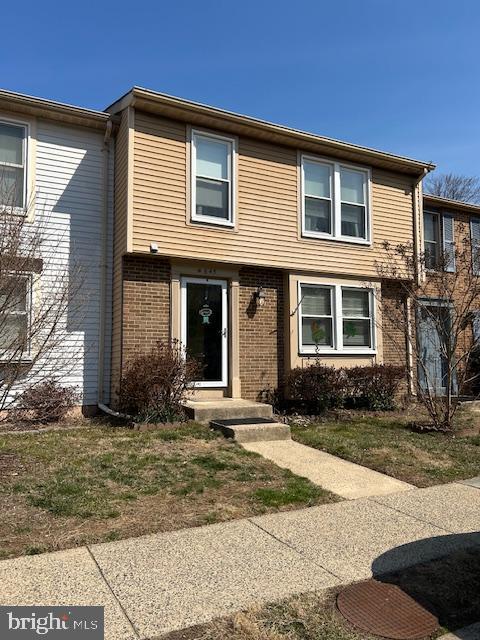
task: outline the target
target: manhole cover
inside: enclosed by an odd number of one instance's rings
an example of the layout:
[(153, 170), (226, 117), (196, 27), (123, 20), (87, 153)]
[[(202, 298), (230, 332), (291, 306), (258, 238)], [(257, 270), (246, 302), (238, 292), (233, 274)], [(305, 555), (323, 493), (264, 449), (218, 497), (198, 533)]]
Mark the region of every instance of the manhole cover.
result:
[(430, 636), (438, 629), (439, 623), (436, 617), (408, 595), (397, 586), (372, 580), (355, 584), (342, 591), (337, 597), (337, 606), (342, 615), (351, 623), (366, 632), (376, 635), (397, 640), (415, 640)]

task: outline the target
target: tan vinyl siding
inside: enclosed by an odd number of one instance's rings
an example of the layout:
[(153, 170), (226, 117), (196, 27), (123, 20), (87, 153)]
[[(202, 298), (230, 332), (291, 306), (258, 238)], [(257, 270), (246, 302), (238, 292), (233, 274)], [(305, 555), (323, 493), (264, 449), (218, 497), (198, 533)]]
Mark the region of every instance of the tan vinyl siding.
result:
[(113, 298), (112, 308), (113, 312), (112, 327), (112, 395), (116, 394), (121, 366), (122, 315), (122, 257), (127, 248), (127, 221), (128, 199), (128, 139), (129, 135), (128, 120), (128, 110), (123, 110), (116, 140), (114, 194), (114, 241), (113, 264)]
[(237, 176), (237, 222), (235, 230), (190, 224), (188, 207), (187, 128), (184, 123), (136, 112), (135, 123), (133, 211), (133, 251), (150, 252), (150, 242), (158, 242), (159, 254), (254, 265), (368, 276), (375, 275), (375, 261), (381, 254), (382, 242), (386, 239), (395, 242), (412, 241), (413, 232), (412, 177), (374, 169), (372, 173), (373, 247), (327, 240), (307, 239), (299, 237), (299, 206), (297, 152), (293, 149), (246, 138), (239, 138)]

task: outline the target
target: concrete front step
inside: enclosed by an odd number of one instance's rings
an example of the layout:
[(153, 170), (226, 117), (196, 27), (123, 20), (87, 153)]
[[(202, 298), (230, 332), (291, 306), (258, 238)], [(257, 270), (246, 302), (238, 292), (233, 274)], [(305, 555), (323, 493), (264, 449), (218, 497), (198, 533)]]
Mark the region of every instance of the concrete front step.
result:
[(290, 427), (287, 425), (268, 418), (254, 417), (256, 418), (231, 419), (211, 421), (209, 425), (213, 428), (221, 431), (225, 437), (232, 438), (241, 443), (286, 440), (290, 440)]
[(272, 409), (271, 405), (240, 399), (218, 398), (220, 399), (202, 400), (188, 400), (184, 406), (188, 416), (196, 421), (207, 424), (214, 420), (221, 419), (248, 418), (258, 417), (261, 418), (272, 418)]

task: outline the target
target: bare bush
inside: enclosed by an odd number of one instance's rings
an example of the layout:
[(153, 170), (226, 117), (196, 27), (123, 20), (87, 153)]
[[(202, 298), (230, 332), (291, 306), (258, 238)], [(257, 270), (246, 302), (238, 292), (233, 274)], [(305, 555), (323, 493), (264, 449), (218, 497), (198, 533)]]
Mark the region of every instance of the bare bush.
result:
[(456, 232), (461, 241), (436, 257), (434, 263), (430, 254), (416, 254), (412, 243), (394, 245), (384, 242), (385, 259), (377, 264), (377, 273), (380, 278), (396, 282), (400, 290), (395, 309), (390, 310), (391, 317), (384, 319), (382, 329), (399, 351), (404, 353), (406, 345), (417, 373), (413, 375), (412, 383), (418, 399), (425, 407), (431, 419), (433, 428), (439, 430), (452, 431), (454, 426), (453, 419), (458, 408), (460, 397), (470, 394), (478, 379), (478, 371), (472, 371), (471, 362), (478, 348), (473, 336), (472, 324), (480, 307), (480, 277), (478, 249), (472, 249), (469, 235), (463, 225), (458, 225)]
[(169, 342), (159, 341), (148, 354), (140, 355), (130, 360), (122, 377), (119, 395), (119, 401), (120, 409), (140, 421), (147, 422), (169, 422), (186, 419), (182, 404), (185, 400), (194, 380), (198, 378), (200, 367), (196, 361), (186, 356), (183, 349), (178, 341)]
[(32, 386), (21, 394), (14, 412), (14, 417), (23, 420), (28, 420), (45, 424), (63, 420), (71, 409), (76, 405), (79, 399), (78, 391), (74, 388), (61, 385), (54, 380), (50, 379)]
[(79, 319), (87, 295), (82, 290), (83, 281), (82, 270), (70, 254), (66, 263), (61, 256), (60, 247), (63, 239), (44, 211), (39, 211), (33, 200), (27, 207), (19, 209), (14, 185), (7, 191), (0, 177), (0, 411), (12, 406), (26, 384), (33, 379), (38, 383), (51, 377), (54, 373), (65, 375), (74, 362), (74, 354), (62, 348), (67, 336), (67, 316)]

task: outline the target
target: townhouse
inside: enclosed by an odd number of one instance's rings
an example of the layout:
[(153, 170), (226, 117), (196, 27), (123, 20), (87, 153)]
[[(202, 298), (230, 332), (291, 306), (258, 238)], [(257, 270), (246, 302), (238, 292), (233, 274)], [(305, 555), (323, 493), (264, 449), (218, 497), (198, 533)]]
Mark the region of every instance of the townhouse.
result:
[[(426, 312), (417, 322), (417, 341), (426, 370), (419, 370), (419, 381), (421, 386), (426, 386), (428, 382), (440, 394), (446, 394), (446, 371), (447, 363), (442, 345), (443, 323), (449, 323), (451, 302), (454, 301), (458, 314), (464, 309), (470, 294), (474, 296), (472, 307), (476, 304), (477, 294), (470, 289), (476, 287), (476, 275), (480, 276), (479, 250), (480, 246), (480, 206), (426, 194), (423, 199), (423, 243), (425, 273), (424, 298), (423, 305)], [(480, 318), (476, 309), (472, 309), (470, 320), (465, 319), (464, 329), (459, 337), (457, 349), (459, 360), (480, 337)], [(457, 392), (455, 379), (453, 392)]]
[(204, 371), (195, 393), (197, 400), (219, 398), (262, 399), (269, 390), (280, 388), (287, 371), (319, 355), (327, 365), (350, 366), (380, 362), (408, 364), (406, 345), (400, 352), (381, 327), (394, 320), (391, 311), (400, 293), (395, 281), (381, 281), (375, 264), (385, 259), (383, 241), (420, 243), (422, 206), (421, 180), (432, 165), (290, 129), (135, 87), (107, 110), (118, 123), (115, 168), (115, 219), (113, 287), (112, 387), (114, 393), (126, 362), (140, 350), (148, 349), (159, 339), (176, 338), (204, 363)]
[[(113, 144), (110, 137), (111, 125), (108, 114), (0, 90), (0, 165), (2, 205), (6, 205), (5, 195), (14, 184), (15, 199), (12, 215), (26, 216), (25, 230), (33, 233), (41, 227), (35, 263), (29, 272), (13, 273), (12, 277), (23, 280), (18, 303), (4, 312), (3, 326), (9, 340), (17, 334), (22, 342), (22, 373), (11, 392), (13, 396), (27, 386), (51, 376), (64, 384), (77, 387), (81, 394), (80, 401), (86, 412), (95, 410), (99, 401), (109, 402), (110, 384), (111, 271), (113, 219)], [(36, 316), (48, 310), (49, 298), (62, 277), (67, 278), (72, 299), (61, 308), (62, 316), (55, 319), (55, 329), (62, 336), (42, 358), (38, 335), (31, 335)], [(2, 376), (11, 365), (4, 353)]]

